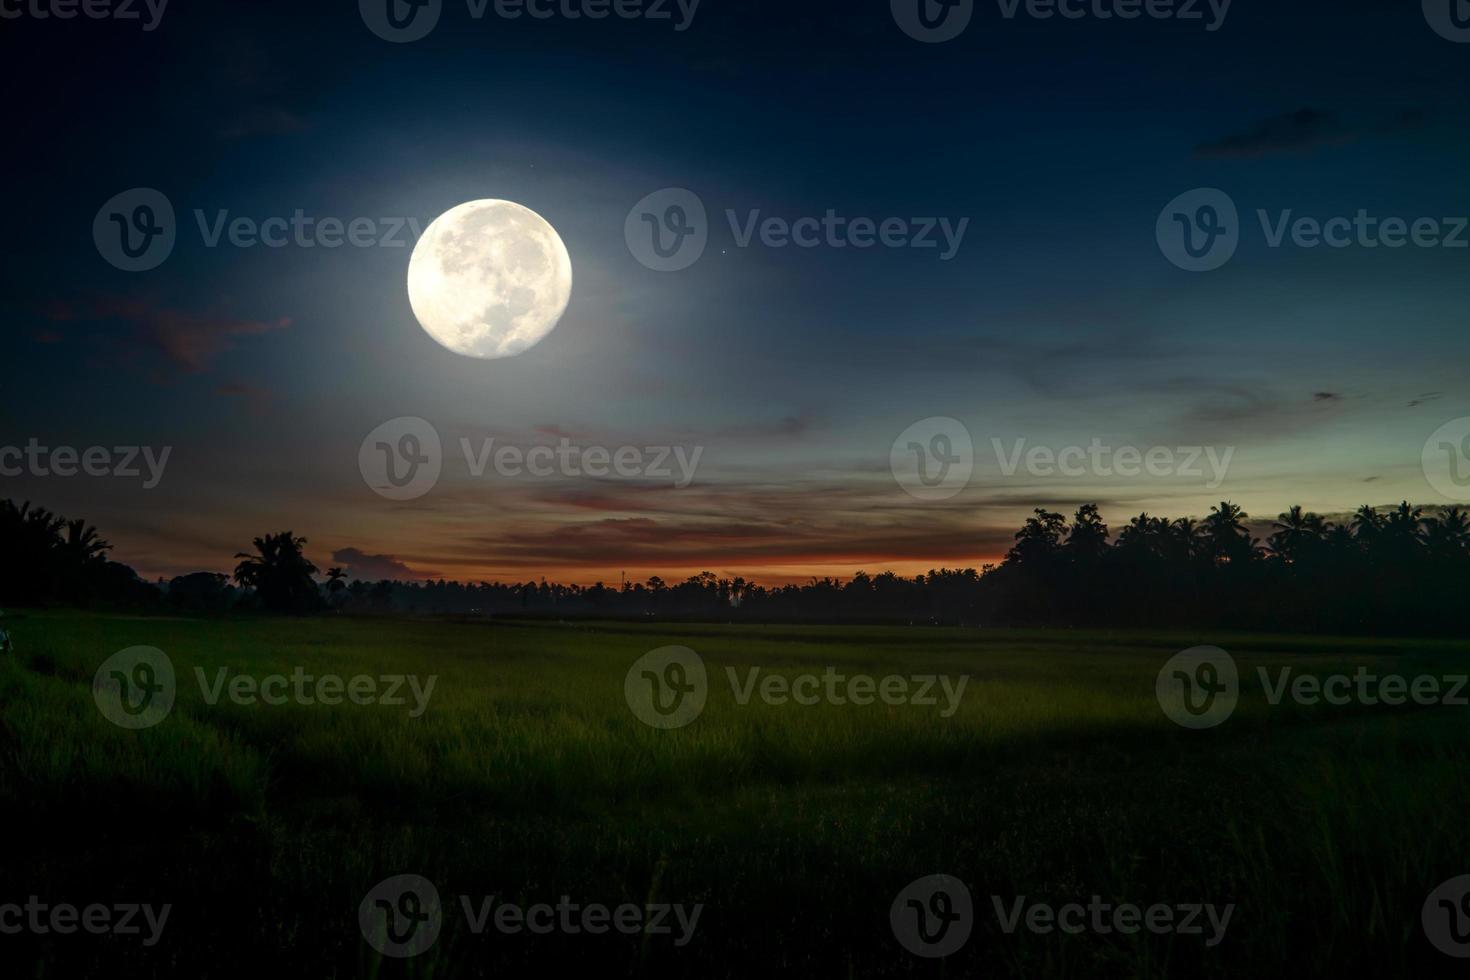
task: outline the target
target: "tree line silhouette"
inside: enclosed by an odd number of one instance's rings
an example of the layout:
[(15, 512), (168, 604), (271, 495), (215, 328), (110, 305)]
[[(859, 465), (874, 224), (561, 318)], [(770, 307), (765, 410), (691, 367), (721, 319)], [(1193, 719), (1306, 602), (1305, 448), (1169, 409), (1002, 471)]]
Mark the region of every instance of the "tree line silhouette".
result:
[(1363, 506), (1346, 522), (1331, 522), (1295, 506), (1278, 516), (1264, 542), (1252, 536), (1244, 511), (1225, 500), (1200, 519), (1137, 516), (1113, 533), (1093, 503), (1080, 507), (1072, 518), (1040, 508), (1024, 523), (1003, 562), (980, 569), (941, 569), (910, 578), (889, 572), (771, 587), (706, 572), (671, 585), (656, 576), (643, 583), (593, 584), (353, 581), (339, 567), (322, 574), (303, 554), (307, 540), (287, 531), (255, 538), (252, 551), (239, 553), (233, 576), (203, 571), (151, 585), (106, 556), (111, 546), (87, 523), (9, 500), (0, 503), (0, 602), (25, 605), (61, 603), (167, 607), (203, 613), (252, 610), (300, 614), (320, 612), (635, 618), (658, 617), (689, 620), (936, 623), (981, 626), (1166, 627), (1405, 634), (1458, 632), (1457, 602), (1470, 586), (1470, 515), (1454, 507), (1430, 515), (1406, 502), (1388, 509)]
[(98, 600), (126, 603), (148, 603), (155, 591), (139, 579), (130, 567), (107, 559), (111, 545), (99, 537), (97, 529), (81, 519), (67, 520), (45, 509), (0, 499), (0, 579), (0, 600), (13, 604), (36, 605), (55, 603), (88, 604)]

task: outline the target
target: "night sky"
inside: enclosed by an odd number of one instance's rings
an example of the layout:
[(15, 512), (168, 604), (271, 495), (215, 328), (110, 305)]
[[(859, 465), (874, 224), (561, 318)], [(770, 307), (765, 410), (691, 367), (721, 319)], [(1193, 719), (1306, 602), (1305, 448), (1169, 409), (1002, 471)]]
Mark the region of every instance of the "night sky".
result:
[[(1427, 482), (1420, 457), (1430, 433), (1470, 412), (1470, 248), (1461, 247), (1271, 247), (1257, 216), (1437, 218), (1447, 237), (1470, 208), (1469, 47), (1432, 31), (1418, 3), (1235, 0), (1221, 24), (1202, 2), (1203, 20), (1007, 17), (989, 0), (956, 40), (920, 44), (897, 27), (888, 0), (811, 3), (702, 0), (685, 30), (673, 19), (476, 18), (452, 0), (426, 39), (391, 44), (370, 32), (355, 3), (170, 2), (153, 31), (136, 21), (38, 19), (13, 0), (0, 30), (9, 198), (0, 333), (0, 445), (172, 447), (163, 479), (6, 474), (0, 493), (95, 522), (123, 560), (147, 577), (229, 568), (255, 535), (288, 528), (309, 539), (308, 557), (362, 577), (591, 581), (711, 572), (774, 581), (993, 562), (1029, 509), (1097, 501), (1115, 526), (1133, 514), (1199, 515), (1224, 498), (1267, 520), (1293, 503), (1330, 515), (1366, 504), (1449, 504)], [(381, 232), (483, 197), (515, 201), (543, 215), (564, 238), (576, 274), (569, 310), (547, 339), (520, 356), (482, 362), (446, 351), (417, 325), (404, 287), (413, 234), (396, 247), (209, 247), (195, 217), (372, 219)], [(651, 478), (470, 475), (458, 442), (703, 448), (692, 485)], [(1234, 448), (1227, 478), (1005, 475), (991, 443)], [(739, 246), (725, 215), (969, 220), (959, 249)], [(374, 428), (403, 415), (429, 420), (444, 440), (443, 476), (428, 494), (397, 502), (373, 493), (359, 469), (359, 446)], [(894, 482), (889, 449), (906, 428), (931, 416), (960, 419), (975, 441), (974, 478), (947, 500), (918, 500)], [(93, 219), (112, 196), (140, 186), (160, 190), (176, 210), (177, 242), (166, 262), (142, 273), (115, 269), (93, 243)], [(1170, 263), (1155, 235), (1162, 208), (1192, 188), (1220, 188), (1239, 206), (1239, 250), (1221, 269), (1193, 273)], [(625, 220), (638, 201), (664, 188), (689, 188), (709, 210), (708, 248), (687, 270), (646, 269), (625, 243)]]

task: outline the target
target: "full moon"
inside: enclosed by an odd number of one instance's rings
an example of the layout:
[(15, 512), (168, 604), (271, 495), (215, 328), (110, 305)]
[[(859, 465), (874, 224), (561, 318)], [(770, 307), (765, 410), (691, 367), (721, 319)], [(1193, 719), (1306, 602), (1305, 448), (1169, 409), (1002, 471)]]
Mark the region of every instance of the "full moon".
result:
[(414, 314), (425, 331), (448, 350), (467, 356), (489, 359), (514, 356), (537, 344), (555, 327), (569, 303), (573, 272), (568, 251), (554, 228), (535, 211), (505, 200), (479, 200), (462, 204), (442, 214), (429, 225), (413, 251), (408, 270), (408, 294)]

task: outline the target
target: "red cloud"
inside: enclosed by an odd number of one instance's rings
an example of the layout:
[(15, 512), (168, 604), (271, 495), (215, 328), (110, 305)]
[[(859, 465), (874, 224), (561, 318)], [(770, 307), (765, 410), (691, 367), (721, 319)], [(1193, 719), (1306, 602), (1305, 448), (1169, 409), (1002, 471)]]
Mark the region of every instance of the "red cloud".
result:
[[(283, 317), (271, 322), (208, 314), (198, 314), (158, 307), (142, 299), (106, 298), (95, 303), (90, 311), (92, 319), (117, 319), (131, 324), (135, 329), (133, 340), (139, 345), (160, 353), (172, 364), (185, 373), (201, 373), (221, 353), (233, 349), (235, 338), (257, 335), (290, 327), (291, 319)], [(48, 309), (48, 316), (54, 321), (66, 321), (78, 318), (74, 309), (58, 302)]]

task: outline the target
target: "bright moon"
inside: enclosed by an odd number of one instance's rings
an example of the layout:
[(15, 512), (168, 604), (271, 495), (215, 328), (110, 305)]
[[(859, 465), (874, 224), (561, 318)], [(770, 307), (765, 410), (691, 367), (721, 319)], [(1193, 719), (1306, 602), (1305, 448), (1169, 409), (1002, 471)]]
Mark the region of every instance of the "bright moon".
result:
[(428, 226), (413, 251), (408, 272), (408, 292), (412, 310), (425, 331), (447, 349), (466, 356), (490, 359), (516, 355), (535, 345), (555, 327), (569, 303), (573, 273), (567, 248), (553, 227), (535, 211), (505, 200), (479, 200), (462, 204), (442, 214)]

